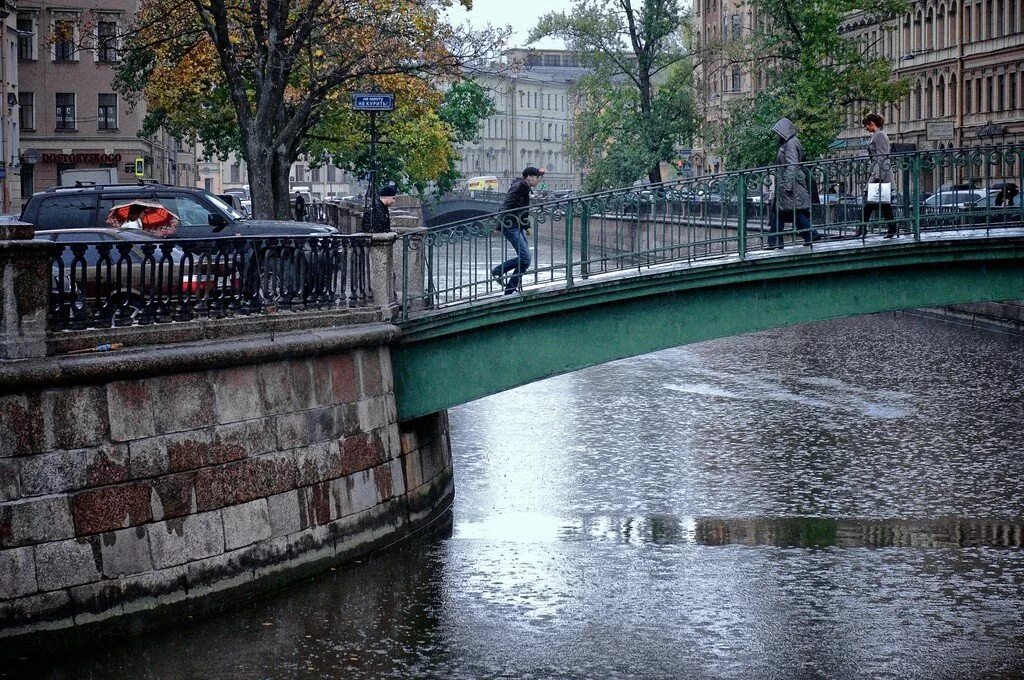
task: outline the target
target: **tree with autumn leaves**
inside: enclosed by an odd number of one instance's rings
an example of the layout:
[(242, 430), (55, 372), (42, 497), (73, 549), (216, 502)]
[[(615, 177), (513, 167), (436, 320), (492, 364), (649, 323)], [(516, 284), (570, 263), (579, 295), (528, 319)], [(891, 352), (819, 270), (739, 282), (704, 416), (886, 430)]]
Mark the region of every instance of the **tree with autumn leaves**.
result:
[(128, 96), (147, 100), (149, 129), (163, 126), (176, 136), (200, 141), (208, 153), (223, 155), (237, 150), (246, 160), (255, 218), (282, 217), (290, 213), (288, 175), (292, 163), (303, 153), (357, 168), (365, 137), (349, 109), (350, 92), (375, 86), (397, 92), (400, 110), (392, 117), (391, 148), (406, 147), (401, 175), (420, 187), (453, 167), (451, 144), (461, 134), (441, 117), (445, 97), (440, 87), (459, 82), (466, 66), (491, 54), (505, 36), (495, 31), (471, 32), (444, 23), (438, 2), (408, 0), (141, 0), (138, 14), (124, 33), (122, 54), (115, 85)]

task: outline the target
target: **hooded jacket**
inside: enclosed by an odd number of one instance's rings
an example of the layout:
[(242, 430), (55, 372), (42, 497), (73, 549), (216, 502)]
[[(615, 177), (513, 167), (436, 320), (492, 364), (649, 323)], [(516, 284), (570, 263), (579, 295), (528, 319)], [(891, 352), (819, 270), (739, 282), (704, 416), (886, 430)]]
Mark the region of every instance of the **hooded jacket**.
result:
[(811, 197), (808, 189), (806, 174), (798, 170), (797, 165), (804, 160), (802, 145), (796, 136), (797, 131), (790, 119), (783, 117), (772, 128), (779, 140), (775, 163), (779, 166), (779, 180), (776, 190), (777, 208), (782, 211), (811, 209)]
[(525, 228), (529, 227), (528, 216), (528, 210), (530, 203), (530, 186), (524, 178), (517, 178), (512, 183), (500, 207), (501, 211), (512, 210), (504, 220), (504, 225), (513, 228)]

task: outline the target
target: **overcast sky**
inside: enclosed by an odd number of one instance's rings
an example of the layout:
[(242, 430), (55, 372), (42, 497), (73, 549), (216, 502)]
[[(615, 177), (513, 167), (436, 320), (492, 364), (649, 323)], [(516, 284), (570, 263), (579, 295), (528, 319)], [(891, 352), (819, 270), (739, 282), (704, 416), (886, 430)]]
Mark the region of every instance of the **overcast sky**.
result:
[[(524, 46), (528, 34), (540, 16), (549, 12), (570, 10), (572, 5), (571, 0), (544, 0), (540, 2), (528, 3), (521, 0), (473, 0), (473, 9), (467, 12), (459, 5), (447, 10), (452, 23), (461, 24), (467, 21), (475, 28), (482, 28), (489, 24), (496, 27), (511, 26), (513, 33), (509, 41), (509, 46), (514, 47)], [(544, 48), (560, 48), (564, 45), (558, 40), (543, 40), (533, 46)]]

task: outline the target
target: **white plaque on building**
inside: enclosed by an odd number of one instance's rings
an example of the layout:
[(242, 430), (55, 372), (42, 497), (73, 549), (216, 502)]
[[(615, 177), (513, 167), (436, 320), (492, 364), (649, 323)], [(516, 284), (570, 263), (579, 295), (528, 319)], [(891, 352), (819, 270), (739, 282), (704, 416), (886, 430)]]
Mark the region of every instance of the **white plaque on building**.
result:
[(951, 121), (933, 121), (926, 123), (926, 138), (931, 141), (954, 140), (954, 123)]

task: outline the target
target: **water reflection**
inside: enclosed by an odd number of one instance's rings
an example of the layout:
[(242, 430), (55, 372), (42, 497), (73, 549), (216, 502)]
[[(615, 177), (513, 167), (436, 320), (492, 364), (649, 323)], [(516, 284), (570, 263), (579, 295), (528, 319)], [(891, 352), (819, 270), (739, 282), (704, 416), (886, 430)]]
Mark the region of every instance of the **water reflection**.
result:
[(409, 543), (212, 620), (57, 659), (0, 669), (0, 677), (287, 678), (763, 678), (901, 678), (1018, 677), (1024, 665), (1024, 465), (1024, 340), (904, 316), (878, 315), (728, 338), (589, 369), (468, 404), (451, 412), (457, 494), (451, 538)]
[(873, 548), (896, 547), (923, 548), (961, 548), (965, 547), (1024, 548), (1024, 521), (952, 518), (894, 520), (890, 519), (807, 517), (759, 518), (678, 517), (671, 515), (654, 515), (646, 517), (591, 517), (568, 521), (562, 518), (535, 514), (501, 514), (480, 522), (461, 522), (453, 537), (463, 540), (488, 540), (499, 543), (525, 543), (535, 545), (560, 541), (578, 541), (641, 545), (647, 543), (663, 545), (688, 543), (709, 546), (740, 545), (797, 548)]

